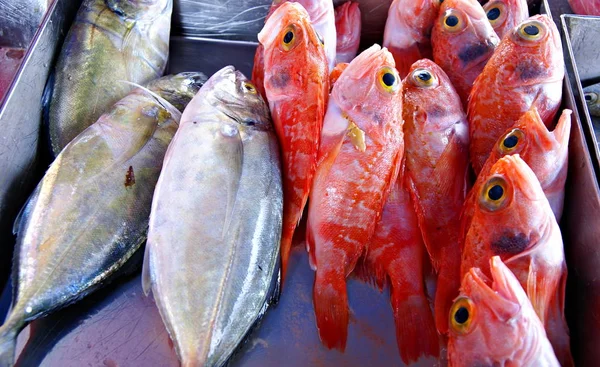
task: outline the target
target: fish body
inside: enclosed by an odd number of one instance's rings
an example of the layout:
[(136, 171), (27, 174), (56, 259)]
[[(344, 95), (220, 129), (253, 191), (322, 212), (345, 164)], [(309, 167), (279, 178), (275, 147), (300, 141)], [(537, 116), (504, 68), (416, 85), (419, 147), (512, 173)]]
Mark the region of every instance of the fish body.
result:
[(494, 31), (481, 5), (476, 0), (445, 0), (441, 5), (438, 16), (434, 23), (431, 39), (433, 47), (433, 59), (447, 74), (462, 100), (463, 106), (467, 106), (467, 101), (475, 80), (482, 72), (486, 64), (491, 57), (500, 40)]
[(220, 366), (224, 364), (265, 311), (277, 285), (282, 211), (282, 195), (279, 153), (267, 106), (253, 85), (238, 71), (229, 65), (214, 74), (193, 99), (183, 113), (179, 129), (168, 150), (153, 199), (143, 273), (143, 291), (153, 293), (157, 306), (183, 366)]
[(582, 15), (600, 16), (600, 1), (596, 0), (567, 0), (570, 6), (574, 13)]
[(356, 56), (360, 44), (361, 28), (361, 14), (359, 6), (359, 3), (349, 1), (335, 8), (335, 17), (337, 45), (336, 46), (336, 63), (348, 63)]
[(529, 18), (529, 14), (528, 5), (526, 0), (493, 0), (486, 3), (483, 7), (488, 19), (499, 38), (502, 39), (505, 34), (509, 33), (519, 24)]
[[(332, 0), (293, 0), (304, 7), (309, 15), (310, 22), (324, 46), (328, 64), (328, 70), (331, 71), (335, 67), (336, 61), (336, 53), (337, 43), (335, 14)], [(266, 98), (264, 91), (265, 66), (264, 63), (264, 45), (259, 42), (255, 55), (252, 75), (252, 79), (260, 92)], [(266, 17), (265, 24), (273, 13), (288, 0), (274, 0)]]
[(409, 190), (403, 183), (401, 176), (392, 188), (373, 236), (368, 245), (363, 267), (368, 279), (374, 281), (381, 291), (387, 283), (390, 287), (390, 299), (394, 315), (398, 348), (404, 364), (415, 362), (422, 356), (439, 356), (439, 346), (438, 335), (424, 285), (424, 265), (427, 260), (421, 233)]
[(517, 278), (497, 255), (488, 260), (491, 279), (484, 275), (479, 268), (471, 268), (463, 277), (460, 295), (452, 307), (448, 348), (449, 367), (491, 366), (555, 367), (560, 366), (545, 332), (544, 327)]
[(395, 69), (392, 55), (384, 48), (374, 45), (354, 58), (334, 85), (325, 119), (319, 155), (319, 164), (311, 193), (307, 225), (307, 244), (311, 266), (316, 270), (313, 299), (318, 330), (322, 343), (329, 348), (345, 349), (348, 323), (348, 311), (346, 287), (346, 278), (354, 269), (372, 236), (389, 192), (397, 177), (403, 150), (401, 109), (402, 103), (400, 79)]
[(550, 204), (557, 221), (561, 219), (564, 201), (564, 193), (568, 167), (568, 147), (571, 125), (571, 110), (564, 110), (554, 131), (550, 132), (544, 124), (536, 108), (534, 107), (523, 115), (516, 124), (505, 131), (496, 144), (478, 177), (466, 200), (461, 218), (463, 238), (469, 227), (478, 196), (493, 165), (504, 155), (518, 154), (532, 170), (539, 181)]
[(281, 248), (282, 266), (282, 275), (285, 279), (288, 258), (295, 229), (300, 220), (307, 201), (316, 169), (318, 149), (329, 92), (329, 76), (326, 57), (324, 48), (312, 26), (307, 12), (299, 3), (285, 2), (272, 13), (258, 37), (264, 48), (265, 73), (264, 86), (275, 128), (281, 148), (284, 197), (283, 227)]
[[(27, 203), (15, 225), (17, 240), (14, 266), (15, 296), (11, 312), (0, 331), (0, 365), (12, 365), (14, 338), (26, 323), (82, 298), (96, 288), (119, 269), (145, 241), (153, 191), (159, 176), (165, 152), (178, 126), (180, 112), (172, 108), (168, 110), (146, 91), (136, 89), (122, 99), (66, 146), (51, 165)], [(150, 83), (147, 88), (172, 103), (187, 104), (199, 88), (201, 74), (183, 73)]]
[(143, 85), (163, 74), (168, 58), (172, 0), (85, 0), (82, 4), (65, 40), (57, 63), (52, 95), (49, 107), (49, 134), (52, 152), (55, 156), (75, 137), (94, 122), (115, 103), (121, 99), (131, 90), (131, 86), (121, 81), (127, 81)]
[(404, 88), (403, 115), (404, 119), (406, 174), (413, 197), (420, 228), (434, 268), (439, 273), (435, 305), (436, 324), (440, 332), (446, 332), (448, 311), (460, 285), (458, 274), (460, 266), (460, 251), (459, 238), (460, 222), (459, 218), (468, 188), (467, 176), (469, 163), (468, 152), (468, 124), (459, 96), (444, 71), (431, 60), (423, 59), (414, 63), (407, 78), (403, 82)]
[(517, 122), (521, 116), (533, 106), (537, 109), (546, 126), (551, 129), (562, 100), (562, 86), (564, 75), (564, 62), (560, 35), (553, 21), (545, 15), (536, 15), (523, 22), (504, 37), (496, 52), (474, 84), (467, 111), (470, 127), (470, 146), (471, 162), (476, 175), (480, 172), (494, 145), (502, 133)]
[(394, 55), (396, 66), (402, 78), (406, 77), (412, 64), (418, 60), (424, 58), (433, 59), (433, 52), (431, 44), (431, 34), (434, 23), (438, 15), (439, 9), (441, 4), (440, 0), (394, 0), (390, 6), (384, 32), (383, 46), (388, 48), (390, 52)]
[(564, 316), (564, 309), (567, 268), (565, 262), (563, 244), (560, 229), (540, 184), (531, 168), (517, 154), (502, 157), (492, 167), (477, 195), (470, 226), (466, 235), (461, 266), (461, 276), (465, 275), (474, 267), (478, 267), (487, 277), (491, 273), (487, 263), (490, 257), (499, 256), (517, 278), (526, 292), (538, 316), (544, 325), (557, 357), (563, 366), (573, 365), (569, 344), (569, 332)]
[(600, 117), (600, 84), (596, 84), (587, 87), (583, 89), (584, 93), (584, 96), (589, 113), (591, 116)]

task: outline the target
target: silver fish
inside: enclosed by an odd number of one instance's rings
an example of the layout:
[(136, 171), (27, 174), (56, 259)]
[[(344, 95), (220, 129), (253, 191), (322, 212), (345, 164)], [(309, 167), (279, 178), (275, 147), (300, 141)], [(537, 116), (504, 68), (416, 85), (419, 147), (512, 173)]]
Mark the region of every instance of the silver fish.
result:
[(184, 111), (179, 129), (169, 147), (153, 199), (143, 273), (143, 287), (147, 294), (151, 289), (158, 308), (183, 366), (218, 366), (224, 364), (263, 314), (277, 290), (279, 279), (279, 244), (281, 233), (283, 199), (278, 145), (267, 106), (253, 84), (232, 67), (228, 65), (210, 78)]
[(160, 173), (165, 152), (177, 129), (181, 113), (170, 105), (170, 101), (183, 106), (199, 89), (203, 76), (196, 73), (185, 73), (163, 78), (148, 85), (148, 92), (137, 88), (113, 106), (95, 123), (81, 133), (59, 154), (30, 198), (15, 225), (17, 239), (13, 279), (16, 283), (12, 309), (7, 319), (0, 329), (0, 366), (12, 365), (14, 357), (14, 340), (19, 331), (29, 322), (84, 297), (117, 271), (145, 241), (153, 192)]
[(600, 84), (596, 84), (587, 87), (583, 89), (584, 93), (585, 102), (586, 102), (589, 113), (591, 116), (600, 117)]
[(128, 81), (140, 84), (144, 84), (163, 75), (168, 56), (172, 6), (172, 0), (84, 0), (64, 42), (55, 72), (52, 96), (49, 108), (49, 131), (52, 150), (55, 156), (75, 137), (94, 122), (111, 106), (122, 98), (131, 90), (131, 86), (118, 81)]

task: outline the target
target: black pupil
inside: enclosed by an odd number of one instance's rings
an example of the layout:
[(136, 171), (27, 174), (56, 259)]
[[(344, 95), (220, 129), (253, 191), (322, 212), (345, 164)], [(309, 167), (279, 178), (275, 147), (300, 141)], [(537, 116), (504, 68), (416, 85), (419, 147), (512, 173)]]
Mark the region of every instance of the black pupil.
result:
[(514, 148), (518, 143), (518, 137), (514, 135), (513, 135), (506, 137), (503, 143), (504, 146), (508, 148)]
[(286, 44), (290, 43), (293, 39), (294, 35), (292, 31), (288, 31), (285, 35), (283, 40)]
[(539, 29), (537, 26), (533, 25), (529, 25), (524, 28), (524, 32), (528, 35), (533, 36), (535, 36), (539, 34)]
[(488, 195), (490, 199), (495, 201), (501, 199), (503, 195), (504, 191), (502, 187), (499, 185), (494, 185), (493, 187), (489, 189), (488, 194)]
[(458, 18), (456, 16), (452, 15), (451, 15), (447, 17), (445, 22), (447, 26), (451, 27), (455, 27), (459, 22)]
[(469, 312), (465, 307), (461, 307), (455, 312), (454, 317), (455, 321), (459, 324), (463, 324), (467, 322), (469, 318)]
[(500, 14), (500, 9), (498, 8), (493, 8), (488, 11), (487, 16), (489, 20), (495, 20), (499, 18)]
[(426, 72), (421, 72), (417, 75), (419, 79), (426, 82), (430, 80), (431, 78), (431, 77), (430, 73)]
[(586, 94), (585, 96), (585, 100), (588, 102), (591, 102), (593, 98), (592, 97), (590, 94)]
[(257, 123), (253, 120), (249, 119), (250, 120), (246, 120), (245, 123), (246, 125), (251, 126), (253, 126)]
[(382, 80), (385, 85), (389, 87), (393, 86), (396, 80), (395, 76), (391, 73), (388, 72), (388, 73), (383, 74)]
[(252, 91), (254, 89), (251, 85), (247, 84), (246, 83), (245, 87), (248, 91)]

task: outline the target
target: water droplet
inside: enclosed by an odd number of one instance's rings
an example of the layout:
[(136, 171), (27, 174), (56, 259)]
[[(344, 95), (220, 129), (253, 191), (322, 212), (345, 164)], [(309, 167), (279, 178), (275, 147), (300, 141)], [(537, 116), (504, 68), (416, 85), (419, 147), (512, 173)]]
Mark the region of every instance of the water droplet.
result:
[(31, 313), (32, 311), (32, 307), (28, 306), (25, 310), (26, 313)]

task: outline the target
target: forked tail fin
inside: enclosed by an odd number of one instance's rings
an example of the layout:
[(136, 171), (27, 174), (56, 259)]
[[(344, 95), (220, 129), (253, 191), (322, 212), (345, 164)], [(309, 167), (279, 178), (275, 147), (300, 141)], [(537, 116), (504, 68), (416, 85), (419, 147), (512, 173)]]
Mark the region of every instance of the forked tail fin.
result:
[(323, 344), (330, 349), (334, 348), (343, 351), (345, 350), (349, 316), (345, 275), (343, 269), (336, 269), (332, 270), (319, 267), (317, 269), (313, 293), (313, 298), (316, 320), (320, 338)]
[(23, 327), (23, 321), (16, 321), (9, 316), (5, 323), (0, 328), (0, 367), (9, 367), (14, 365), (15, 357), (16, 338), (18, 334)]

